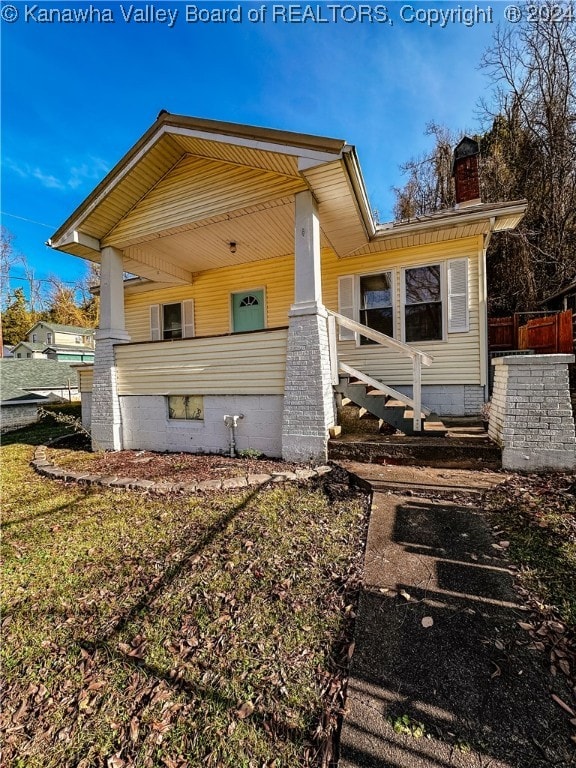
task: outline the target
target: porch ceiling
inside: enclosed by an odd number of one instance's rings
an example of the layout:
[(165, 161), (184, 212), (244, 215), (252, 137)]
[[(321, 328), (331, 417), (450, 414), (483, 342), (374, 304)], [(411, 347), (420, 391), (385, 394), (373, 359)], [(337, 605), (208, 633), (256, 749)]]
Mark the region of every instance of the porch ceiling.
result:
[[(52, 247), (99, 262), (101, 247), (112, 246), (125, 252), (126, 269), (147, 278), (186, 283), (193, 271), (294, 253), (294, 194), (310, 189), (317, 198), (324, 245), (331, 245), (341, 256), (367, 242), (366, 213), (357, 200), (359, 179), (354, 178), (359, 169), (349, 169), (355, 156), (352, 148), (338, 140), (164, 114), (157, 121), (50, 240)], [(229, 241), (237, 242), (236, 254), (230, 254)]]
[[(255, 206), (248, 210), (242, 210), (212, 218), (208, 221), (199, 221), (172, 234), (129, 246), (124, 249), (126, 270), (138, 274), (144, 259), (156, 258), (162, 261), (168, 261), (192, 273), (217, 268), (294, 254), (294, 196), (289, 196)], [(321, 232), (322, 246), (329, 245), (326, 236)], [(236, 243), (236, 252), (231, 253), (230, 242)]]

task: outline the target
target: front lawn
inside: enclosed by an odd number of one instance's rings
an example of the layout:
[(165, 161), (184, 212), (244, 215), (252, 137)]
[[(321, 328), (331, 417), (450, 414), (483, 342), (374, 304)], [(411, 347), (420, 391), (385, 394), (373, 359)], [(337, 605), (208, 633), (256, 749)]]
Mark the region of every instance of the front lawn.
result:
[(320, 765), (327, 761), (342, 692), (351, 635), (366, 516), (366, 500), (330, 479), (307, 486), (289, 484), (224, 495), (150, 497), (139, 493), (69, 485), (36, 476), (29, 467), (33, 445), (51, 431), (41, 425), (9, 437), (2, 448), (3, 496), (2, 662), (5, 687), (0, 720), (5, 735), (3, 763), (18, 768), (90, 768), (228, 766), (251, 768)]

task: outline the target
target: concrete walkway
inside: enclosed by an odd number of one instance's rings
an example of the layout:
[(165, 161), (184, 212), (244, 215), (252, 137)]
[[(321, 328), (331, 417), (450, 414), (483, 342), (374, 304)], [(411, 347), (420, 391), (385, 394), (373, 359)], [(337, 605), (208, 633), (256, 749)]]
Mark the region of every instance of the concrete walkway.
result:
[[(423, 468), (346, 464), (347, 468), (375, 489), (366, 551), (364, 584), (357, 622), (356, 641), (341, 739), (339, 768), (445, 768), (452, 766), (487, 768), (543, 768), (573, 765), (567, 720), (550, 698), (550, 681), (542, 654), (529, 649), (527, 633), (518, 626), (518, 620), (526, 620), (525, 610), (518, 598), (505, 558), (506, 542), (501, 546), (478, 511), (478, 494), (506, 478), (504, 474)], [(438, 498), (448, 493), (461, 495), (451, 500)], [(417, 495), (417, 487), (426, 489), (426, 497)], [(412, 482), (412, 495), (405, 494)]]

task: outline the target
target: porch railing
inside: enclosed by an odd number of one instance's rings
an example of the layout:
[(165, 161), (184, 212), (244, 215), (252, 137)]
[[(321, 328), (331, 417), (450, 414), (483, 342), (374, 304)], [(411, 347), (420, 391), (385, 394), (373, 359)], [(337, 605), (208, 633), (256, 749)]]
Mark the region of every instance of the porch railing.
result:
[[(421, 398), (421, 373), (422, 365), (429, 366), (433, 363), (434, 357), (408, 344), (401, 342), (328, 309), (328, 333), (329, 337), (332, 383), (337, 384), (339, 380), (339, 374), (343, 373), (356, 378), (364, 383), (381, 391), (402, 402), (413, 409), (413, 428), (416, 433), (422, 430), (421, 414), (429, 415), (430, 410), (422, 407)], [(411, 398), (342, 362), (338, 358), (337, 331), (338, 326), (346, 328), (396, 352), (412, 359), (413, 375), (412, 374), (413, 392)]]

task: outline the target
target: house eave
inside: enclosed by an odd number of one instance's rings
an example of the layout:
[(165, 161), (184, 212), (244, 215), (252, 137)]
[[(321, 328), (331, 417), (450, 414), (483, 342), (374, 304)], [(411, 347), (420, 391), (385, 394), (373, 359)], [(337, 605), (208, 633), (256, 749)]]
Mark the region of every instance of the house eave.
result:
[(413, 233), (419, 233), (431, 230), (455, 226), (459, 227), (480, 222), (485, 222), (487, 231), (503, 231), (512, 229), (520, 222), (524, 215), (527, 207), (527, 201), (522, 200), (495, 204), (481, 204), (472, 208), (451, 209), (410, 220), (389, 223), (377, 226), (374, 240), (383, 240)]
[(240, 145), (262, 150), (279, 151), (299, 157), (303, 154), (313, 157), (317, 156), (318, 161), (339, 157), (346, 144), (344, 140), (327, 138), (303, 134), (171, 114), (165, 112), (160, 114), (155, 122), (104, 178), (47, 242), (50, 247), (88, 259), (96, 260), (99, 249), (98, 239), (82, 230), (83, 222), (132, 168), (136, 165), (158, 141), (170, 141), (170, 135), (192, 135), (216, 142), (228, 141), (234, 137)]

